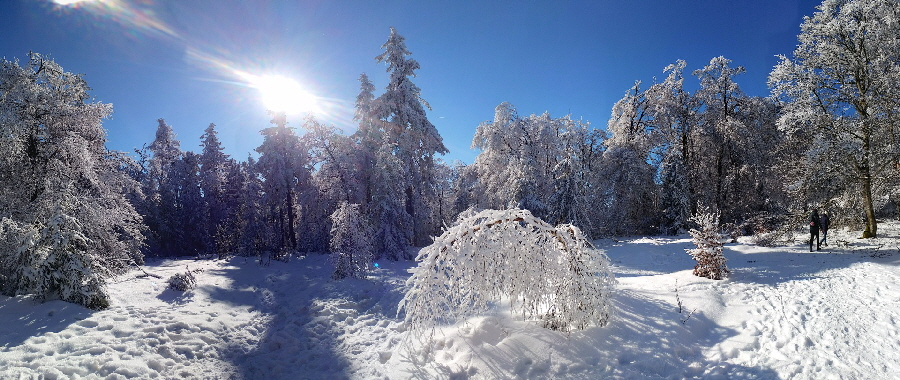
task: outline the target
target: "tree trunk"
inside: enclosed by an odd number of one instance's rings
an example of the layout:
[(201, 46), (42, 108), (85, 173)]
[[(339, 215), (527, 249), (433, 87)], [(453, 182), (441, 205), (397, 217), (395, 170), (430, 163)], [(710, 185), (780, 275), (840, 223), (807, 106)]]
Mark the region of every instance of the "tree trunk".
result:
[(877, 222), (875, 216), (874, 204), (872, 194), (872, 188), (871, 177), (864, 175), (862, 179), (863, 205), (865, 210), (866, 220), (866, 227), (862, 237), (865, 238), (873, 238), (877, 236)]
[(288, 186), (287, 199), (288, 223), (288, 227), (287, 225), (292, 250), (296, 250), (297, 246), (296, 232), (294, 227), (295, 225), (294, 204), (293, 201), (293, 193), (292, 189)]
[(877, 236), (877, 222), (875, 218), (874, 202), (873, 201), (872, 176), (870, 164), (871, 146), (870, 142), (871, 135), (866, 113), (861, 112), (863, 119), (863, 139), (862, 150), (863, 156), (861, 162), (857, 164), (861, 180), (861, 187), (866, 219), (866, 227), (863, 233), (863, 238), (873, 238)]

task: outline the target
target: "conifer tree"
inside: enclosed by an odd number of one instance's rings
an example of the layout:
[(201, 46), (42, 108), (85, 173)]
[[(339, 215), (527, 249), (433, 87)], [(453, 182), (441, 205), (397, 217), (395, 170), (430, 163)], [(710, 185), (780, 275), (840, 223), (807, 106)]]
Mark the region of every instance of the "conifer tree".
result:
[(719, 213), (702, 208), (700, 213), (692, 218), (692, 221), (699, 225), (699, 229), (691, 229), (689, 232), (692, 237), (696, 248), (686, 250), (697, 263), (694, 268), (693, 274), (700, 277), (704, 277), (717, 280), (723, 279), (729, 272), (726, 266), (726, 260), (723, 254), (724, 236), (720, 233), (719, 218)]
[(226, 254), (223, 245), (226, 240), (224, 232), (228, 218), (233, 215), (232, 204), (226, 201), (226, 192), (229, 157), (223, 152), (223, 148), (218, 138), (215, 124), (210, 123), (201, 137), (201, 144), (203, 148), (200, 158), (199, 179), (203, 197), (203, 214), (204, 223), (202, 236), (208, 253)]
[[(437, 231), (437, 226), (429, 225), (430, 212), (428, 199), (435, 197), (434, 190), (435, 154), (444, 154), (448, 152), (436, 128), (427, 118), (425, 108), (430, 108), (421, 95), (420, 90), (412, 81), (420, 67), (417, 61), (408, 57), (410, 53), (405, 44), (405, 38), (393, 28), (387, 42), (381, 47), (386, 51), (375, 58), (378, 62), (386, 64), (389, 80), (385, 92), (374, 101), (376, 115), (384, 124), (384, 144), (391, 146), (390, 150), (381, 149), (381, 157), (385, 159), (375, 167), (377, 171), (381, 168), (394, 172), (399, 183), (394, 186), (380, 190), (390, 193), (386, 196), (393, 197), (401, 200), (404, 210), (415, 223), (405, 226), (413, 229), (412, 239), (407, 244), (425, 244), (431, 234)], [(400, 228), (399, 225), (377, 227), (383, 230)], [(389, 158), (384, 155), (389, 154), (397, 158)], [(396, 166), (392, 168), (386, 168), (388, 164)]]

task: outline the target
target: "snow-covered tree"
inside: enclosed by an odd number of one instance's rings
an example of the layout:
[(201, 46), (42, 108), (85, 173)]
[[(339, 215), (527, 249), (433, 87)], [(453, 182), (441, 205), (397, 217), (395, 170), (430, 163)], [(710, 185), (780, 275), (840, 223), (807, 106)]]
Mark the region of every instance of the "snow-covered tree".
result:
[[(435, 164), (434, 155), (448, 152), (437, 129), (427, 118), (425, 109), (430, 108), (427, 102), (422, 98), (420, 90), (412, 81), (420, 67), (417, 61), (409, 57), (411, 54), (406, 46), (404, 38), (392, 27), (390, 36), (383, 46), (384, 52), (375, 58), (380, 63), (386, 64), (389, 80), (384, 93), (372, 102), (374, 113), (384, 124), (384, 133), (382, 145), (387, 144), (391, 150), (381, 149), (379, 156), (384, 160), (375, 166), (375, 170), (386, 169), (397, 175), (398, 183), (381, 191), (399, 190), (388, 195), (402, 200), (404, 211), (416, 222), (402, 228), (411, 228), (413, 233), (409, 244), (426, 244), (432, 234), (438, 231), (439, 226), (430, 225), (430, 217), (429, 200), (434, 198)], [(376, 228), (401, 228), (398, 224), (393, 226), (380, 226)], [(400, 166), (393, 168), (385, 168), (389, 162)], [(396, 159), (388, 158), (385, 154), (394, 155)]]
[(157, 256), (170, 256), (178, 254), (179, 247), (177, 237), (178, 232), (170, 219), (176, 214), (177, 201), (178, 197), (173, 178), (173, 167), (176, 161), (180, 159), (183, 153), (180, 148), (180, 142), (177, 138), (171, 126), (166, 123), (164, 119), (159, 119), (155, 139), (147, 148), (152, 155), (148, 162), (147, 174), (144, 178), (143, 192), (146, 197), (142, 209), (148, 229), (148, 250), (150, 254)]
[(391, 260), (412, 259), (407, 249), (413, 240), (413, 225), (415, 221), (412, 216), (410, 205), (404, 201), (408, 199), (403, 177), (406, 171), (399, 158), (392, 153), (392, 145), (385, 143), (377, 153), (375, 172), (373, 176), (375, 185), (369, 211), (375, 235), (374, 242), (377, 257), (383, 257)]
[(297, 248), (298, 192), (310, 187), (310, 169), (307, 165), (309, 161), (308, 152), (302, 145), (299, 137), (294, 132), (294, 128), (288, 127), (284, 113), (275, 113), (271, 122), (275, 125), (261, 131), (264, 137), (262, 145), (255, 150), (261, 154), (256, 164), (258, 172), (263, 178), (264, 197), (263, 205), (267, 210), (267, 225), (271, 230), (272, 240), (268, 242), (268, 249), (280, 259)]
[(241, 238), (239, 244), (241, 254), (245, 256), (258, 255), (269, 249), (268, 244), (274, 239), (270, 236), (273, 231), (266, 225), (269, 218), (269, 209), (263, 204), (264, 186), (257, 162), (252, 156), (248, 155), (247, 161), (240, 163), (240, 174), (243, 178), (242, 186), (233, 190), (239, 193), (240, 208), (240, 214), (243, 220), (241, 225), (242, 229), (240, 234)]
[(206, 218), (204, 212), (204, 203), (201, 192), (201, 180), (199, 175), (200, 165), (200, 156), (192, 152), (185, 152), (182, 157), (173, 163), (170, 174), (170, 192), (174, 197), (173, 212), (166, 217), (166, 221), (172, 233), (167, 244), (170, 248), (170, 253), (176, 256), (195, 256), (209, 252), (205, 235)]
[(376, 114), (374, 92), (375, 88), (366, 74), (361, 74), (359, 78), (360, 84), (360, 91), (357, 97), (354, 119), (358, 124), (358, 130), (350, 137), (355, 144), (357, 155), (356, 160), (357, 170), (356, 175), (362, 198), (361, 203), (366, 209), (373, 198), (373, 175), (376, 164), (376, 155), (384, 140), (383, 124)]
[(693, 211), (694, 197), (693, 177), (696, 173), (693, 169), (694, 165), (693, 151), (699, 106), (695, 98), (684, 89), (684, 70), (687, 62), (679, 60), (662, 70), (667, 74), (665, 81), (651, 85), (645, 95), (649, 100), (648, 109), (652, 112), (660, 147), (657, 154), (661, 157), (659, 171), (660, 183), (660, 200), (659, 207), (662, 214), (662, 228), (670, 232), (675, 232), (687, 225)]
[(607, 208), (602, 222), (607, 234), (620, 235), (655, 232), (659, 217), (657, 202), (658, 191), (655, 179), (657, 170), (651, 162), (655, 157), (654, 148), (659, 145), (657, 128), (652, 111), (648, 106), (649, 100), (640, 88), (638, 81), (613, 108), (607, 129), (611, 137), (605, 141), (607, 147), (603, 156), (603, 169), (605, 181), (598, 185), (606, 189), (605, 197)]
[(472, 148), (481, 150), (470, 170), (478, 177), (473, 189), (475, 195), (472, 206), (485, 209), (522, 208), (530, 210), (535, 215), (561, 223), (577, 223), (582, 227), (591, 224), (591, 218), (587, 216), (593, 199), (591, 192), (597, 189), (588, 183), (596, 179), (598, 157), (602, 156), (602, 132), (590, 131), (587, 124), (567, 117), (553, 118), (547, 113), (520, 118), (512, 105), (504, 102), (495, 108), (494, 119), (478, 126), (472, 144)]
[(43, 299), (58, 298), (96, 308), (107, 307), (109, 300), (103, 289), (107, 277), (124, 272), (131, 264), (142, 262), (143, 229), (142, 220), (124, 194), (137, 188), (135, 183), (120, 167), (119, 155), (105, 149), (106, 135), (101, 123), (113, 110), (110, 105), (90, 101), (87, 84), (80, 76), (65, 71), (53, 61), (33, 52), (24, 68), (16, 61), (0, 60), (0, 199), (0, 231), (3, 241), (0, 257), (0, 290), (7, 295), (34, 294)]
[(439, 323), (450, 323), (487, 311), (493, 302), (508, 300), (514, 313), (528, 319), (539, 318), (549, 328), (562, 330), (583, 329), (590, 325), (603, 326), (609, 322), (613, 312), (611, 299), (615, 283), (608, 260), (603, 252), (593, 248), (577, 227), (568, 224), (554, 227), (535, 217), (527, 210), (512, 209), (503, 211), (488, 210), (466, 217), (435, 240), (433, 244), (421, 250), (417, 260), (419, 264), (407, 282), (409, 289), (399, 305), (398, 312), (405, 311), (405, 320), (413, 330), (429, 330)]
[(338, 208), (330, 215), (331, 225), (331, 236), (330, 241), (331, 261), (335, 267), (333, 278), (338, 279), (347, 277), (364, 278), (371, 269), (373, 260), (372, 233), (371, 228), (361, 212), (358, 204), (350, 204), (344, 201), (339, 203)]
[(229, 217), (234, 215), (233, 206), (226, 201), (225, 189), (227, 184), (227, 175), (229, 156), (223, 152), (223, 148), (218, 138), (218, 133), (215, 129), (215, 124), (210, 123), (201, 137), (202, 152), (199, 158), (199, 184), (203, 195), (202, 214), (204, 222), (202, 237), (208, 253), (225, 254), (225, 249), (222, 244), (227, 241), (223, 235)]
[(689, 232), (692, 237), (696, 248), (686, 250), (697, 263), (694, 268), (693, 274), (700, 277), (704, 277), (717, 280), (723, 279), (729, 272), (726, 266), (726, 260), (722, 252), (725, 238), (720, 232), (719, 219), (719, 213), (716, 211), (711, 211), (707, 209), (703, 209), (691, 219), (699, 225), (699, 229), (691, 229)]
[(892, 117), (900, 106), (900, 38), (900, 3), (890, 0), (824, 0), (814, 15), (804, 19), (798, 45), (791, 58), (782, 56), (780, 62), (770, 74), (769, 83), (774, 95), (784, 101), (784, 109), (777, 125), (789, 135), (802, 137), (807, 142), (808, 152), (818, 154), (811, 164), (835, 168), (828, 173), (831, 181), (854, 184), (858, 207), (854, 214), (864, 213), (866, 221), (864, 237), (877, 236), (876, 199), (886, 190), (878, 186), (887, 168), (896, 163), (900, 151), (896, 148), (897, 124)]

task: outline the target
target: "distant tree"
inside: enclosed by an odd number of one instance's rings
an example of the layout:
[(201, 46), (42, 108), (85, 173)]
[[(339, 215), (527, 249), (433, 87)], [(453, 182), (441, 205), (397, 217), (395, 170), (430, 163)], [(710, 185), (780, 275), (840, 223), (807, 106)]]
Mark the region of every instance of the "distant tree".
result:
[(180, 159), (173, 163), (170, 174), (169, 193), (174, 195), (171, 215), (167, 215), (167, 224), (171, 229), (172, 235), (167, 237), (172, 240), (165, 244), (170, 247), (171, 254), (178, 256), (195, 256), (211, 252), (205, 244), (209, 242), (205, 235), (206, 219), (204, 213), (204, 202), (201, 192), (201, 180), (199, 174), (200, 156), (192, 152), (185, 152)]
[(217, 224), (214, 237), (215, 241), (216, 252), (219, 258), (225, 258), (242, 251), (241, 243), (246, 226), (252, 219), (254, 210), (250, 210), (253, 205), (248, 204), (248, 200), (253, 196), (248, 189), (249, 175), (244, 164), (230, 158), (225, 163), (225, 181), (222, 188), (221, 201), (224, 211), (223, 219)]
[(171, 127), (162, 119), (158, 119), (158, 125), (154, 141), (147, 147), (151, 155), (148, 164), (147, 172), (142, 186), (145, 197), (144, 217), (148, 228), (148, 250), (150, 254), (157, 256), (172, 256), (179, 254), (178, 236), (179, 232), (171, 218), (176, 215), (176, 211), (178, 194), (173, 179), (173, 167), (183, 154), (180, 148), (180, 143)]
[(224, 148), (218, 138), (218, 133), (215, 129), (215, 124), (210, 123), (201, 137), (202, 152), (199, 158), (199, 185), (203, 195), (202, 212), (202, 218), (204, 222), (202, 236), (207, 253), (216, 253), (221, 256), (226, 254), (223, 244), (227, 241), (224, 234), (228, 218), (234, 216), (234, 204), (227, 201), (225, 193), (228, 179), (229, 159), (228, 155), (223, 152)]
[(375, 170), (377, 153), (384, 141), (383, 122), (378, 118), (374, 94), (375, 87), (366, 74), (361, 74), (359, 78), (360, 84), (360, 91), (357, 97), (354, 119), (358, 124), (358, 129), (351, 137), (357, 151), (356, 164), (358, 169), (355, 174), (358, 180), (360, 188), (361, 203), (366, 210), (373, 197), (373, 174)]
[[(857, 193), (854, 197), (866, 220), (864, 238), (877, 236), (876, 199), (888, 190), (879, 184), (887, 169), (896, 164), (899, 153), (896, 147), (897, 125), (895, 118), (900, 104), (900, 41), (897, 37), (900, 33), (900, 3), (888, 0), (824, 0), (814, 15), (804, 19), (798, 45), (791, 58), (782, 56), (780, 62), (770, 74), (769, 83), (774, 95), (784, 102), (783, 113), (777, 124), (790, 136), (803, 139), (808, 145), (807, 156), (816, 155), (806, 162), (805, 171), (816, 171), (811, 165), (825, 164), (825, 173), (800, 177), (807, 183), (815, 178), (828, 178), (833, 182), (853, 184)], [(806, 186), (814, 189), (820, 186)]]
[[(233, 188), (237, 192), (240, 206), (240, 213), (242, 220), (239, 246), (242, 255), (247, 256), (256, 255), (261, 256), (265, 251), (270, 250), (269, 242), (273, 241), (272, 236), (275, 232), (267, 225), (270, 215), (270, 208), (266, 207), (264, 201), (264, 186), (262, 176), (259, 171), (260, 167), (252, 156), (248, 155), (248, 159), (240, 164), (240, 174), (243, 178), (243, 185), (239, 188)], [(236, 185), (236, 181), (231, 183)]]
[(649, 87), (645, 96), (649, 99), (648, 109), (652, 112), (658, 138), (659, 174), (661, 186), (659, 207), (662, 213), (662, 227), (671, 232), (675, 232), (685, 227), (694, 211), (695, 195), (694, 185), (696, 177), (694, 151), (696, 136), (697, 116), (699, 112), (699, 106), (692, 94), (684, 90), (684, 70), (687, 63), (681, 59), (663, 69), (667, 74), (666, 79)]
[(656, 169), (651, 162), (658, 156), (653, 154), (659, 138), (653, 112), (648, 105), (649, 100), (640, 88), (640, 82), (636, 82), (623, 98), (613, 106), (612, 115), (607, 127), (611, 137), (605, 141), (607, 147), (603, 156), (605, 182), (598, 185), (606, 189), (607, 210), (603, 221), (607, 234), (622, 235), (657, 232), (659, 216), (658, 205), (658, 191), (656, 183)]
[(310, 251), (324, 252), (329, 250), (329, 216), (337, 210), (340, 202), (344, 202), (358, 205), (364, 202), (365, 193), (371, 173), (362, 173), (360, 166), (364, 154), (350, 136), (339, 134), (334, 126), (322, 124), (310, 116), (303, 122), (306, 133), (303, 137), (304, 145), (308, 147), (311, 165), (317, 168), (312, 179), (315, 189), (307, 195), (308, 200), (302, 202), (305, 225), (305, 250)]
[(261, 131), (264, 137), (262, 145), (255, 150), (261, 154), (256, 164), (257, 170), (263, 180), (263, 206), (267, 211), (267, 225), (271, 230), (269, 236), (274, 240), (268, 241), (268, 248), (279, 258), (284, 258), (290, 253), (296, 251), (298, 244), (297, 233), (298, 189), (310, 187), (310, 169), (307, 165), (309, 161), (308, 152), (301, 144), (300, 138), (294, 132), (293, 128), (288, 127), (284, 113), (275, 113), (271, 122), (275, 125)]
[(714, 206), (718, 210), (727, 211), (729, 219), (734, 219), (731, 204), (737, 199), (731, 196), (738, 185), (738, 170), (742, 164), (739, 153), (745, 148), (740, 146), (740, 137), (747, 132), (747, 128), (740, 116), (740, 105), (746, 97), (733, 78), (746, 72), (743, 66), (731, 67), (731, 61), (721, 56), (710, 60), (709, 64), (700, 69), (693, 71), (700, 81), (700, 88), (695, 95), (703, 110), (698, 116), (699, 139), (695, 155), (697, 159), (694, 168), (700, 172), (696, 185), (698, 189), (703, 189), (703, 197), (697, 201)]
[[(495, 108), (494, 120), (478, 125), (471, 147), (482, 151), (460, 179), (475, 182), (468, 185), (470, 206), (480, 209), (525, 208), (537, 216), (559, 223), (572, 223), (593, 233), (598, 217), (592, 209), (599, 199), (598, 187), (595, 182), (600, 180), (599, 161), (604, 149), (602, 142), (606, 136), (602, 131), (589, 129), (588, 125), (569, 117), (553, 118), (547, 113), (520, 118), (514, 106), (504, 102)], [(467, 208), (457, 204), (456, 209), (460, 211)]]
[(101, 123), (113, 110), (110, 105), (90, 101), (87, 83), (80, 76), (64, 71), (55, 61), (31, 52), (28, 64), (22, 68), (17, 61), (0, 60), (0, 197), (3, 201), (0, 205), (0, 291), (8, 295), (35, 294), (41, 299), (56, 298), (98, 309), (110, 305), (104, 282), (111, 276), (123, 273), (130, 265), (142, 263), (143, 227), (141, 218), (124, 194), (136, 190), (136, 183), (122, 168), (121, 153), (106, 151), (106, 134)]

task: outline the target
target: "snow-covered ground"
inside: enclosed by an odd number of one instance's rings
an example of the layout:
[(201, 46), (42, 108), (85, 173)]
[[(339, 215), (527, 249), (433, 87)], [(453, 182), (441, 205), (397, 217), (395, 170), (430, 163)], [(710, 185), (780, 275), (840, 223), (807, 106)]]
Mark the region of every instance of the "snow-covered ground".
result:
[[(693, 262), (683, 249), (691, 247), (690, 239), (657, 237), (596, 243), (611, 257), (619, 283), (615, 301), (617, 316), (610, 326), (569, 333), (554, 332), (512, 317), (503, 309), (437, 330), (432, 338), (410, 335), (395, 314), (412, 263), (380, 262), (380, 269), (368, 280), (331, 280), (327, 258), (317, 255), (264, 267), (242, 257), (224, 261), (176, 260), (149, 263), (145, 270), (164, 278), (142, 277), (139, 270), (118, 278), (108, 287), (114, 298), (110, 309), (97, 312), (59, 301), (36, 303), (26, 297), (0, 297), (0, 378), (80, 378), (341, 379), (594, 378), (851, 379), (894, 378), (900, 370), (900, 223), (881, 223), (879, 239), (857, 240), (858, 232), (832, 231), (831, 246), (812, 254), (800, 241), (792, 246), (770, 248), (734, 243), (724, 249), (732, 275), (721, 282), (692, 276)], [(185, 269), (197, 270), (198, 288), (184, 293), (166, 289), (164, 279)]]

